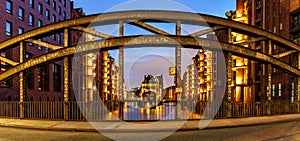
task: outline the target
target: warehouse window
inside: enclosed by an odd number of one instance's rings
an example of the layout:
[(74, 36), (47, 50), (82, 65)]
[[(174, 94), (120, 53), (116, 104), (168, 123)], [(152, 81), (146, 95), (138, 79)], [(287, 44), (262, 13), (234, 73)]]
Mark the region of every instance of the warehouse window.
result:
[(10, 0), (6, 0), (6, 12), (10, 14), (12, 13), (12, 1)]
[(19, 20), (24, 20), (24, 9), (21, 7), (19, 7), (18, 16), (19, 14)]
[(8, 21), (6, 21), (6, 35), (8, 36), (12, 36), (12, 23)]
[(39, 14), (43, 14), (43, 6), (40, 2), (38, 5), (38, 12)]
[(35, 15), (31, 14), (29, 16), (29, 24), (30, 26), (34, 26), (34, 16)]

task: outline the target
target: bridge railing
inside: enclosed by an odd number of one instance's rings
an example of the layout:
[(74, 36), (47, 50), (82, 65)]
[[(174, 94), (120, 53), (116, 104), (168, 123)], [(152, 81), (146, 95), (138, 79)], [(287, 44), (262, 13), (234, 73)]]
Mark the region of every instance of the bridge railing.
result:
[(57, 101), (28, 101), (23, 103), (24, 111), (24, 118), (33, 119), (51, 119), (56, 120), (63, 119), (64, 115), (63, 117), (64, 110), (63, 112), (63, 102)]
[[(224, 102), (219, 106), (218, 104), (206, 102), (200, 102), (193, 104), (183, 101), (170, 103), (166, 103), (163, 105), (146, 108), (144, 104), (146, 102), (136, 103), (132, 103), (130, 104), (118, 101), (94, 102), (79, 102), (73, 101), (68, 103), (68, 120), (78, 120), (101, 121), (125, 120), (126, 121), (146, 121), (169, 120), (203, 119), (208, 118), (237, 118), (257, 116), (263, 116), (298, 113), (298, 102), (284, 101), (274, 101), (270, 102), (266, 101), (256, 102), (250, 102), (246, 103), (242, 102), (230, 103)], [(27, 101), (23, 103), (24, 111), (24, 118), (30, 119), (64, 120), (64, 101)], [(0, 117), (20, 118), (20, 103), (16, 101), (2, 101), (0, 104)]]
[(19, 117), (19, 102), (17, 101), (4, 101), (0, 102), (0, 117), (4, 117), (17, 118)]

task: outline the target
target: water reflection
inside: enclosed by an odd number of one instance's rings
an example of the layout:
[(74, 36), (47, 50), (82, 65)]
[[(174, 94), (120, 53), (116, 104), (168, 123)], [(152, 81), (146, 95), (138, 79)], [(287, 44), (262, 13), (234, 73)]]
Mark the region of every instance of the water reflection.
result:
[(161, 105), (150, 107), (145, 106), (141, 106), (138, 102), (125, 102), (124, 105), (123, 110), (117, 110), (106, 113), (105, 120), (118, 120), (120, 119), (128, 121), (132, 121), (137, 120), (142, 121), (151, 120), (155, 121), (156, 120), (167, 120), (186, 119), (190, 119), (188, 118), (196, 119), (200, 119), (201, 115), (197, 113), (195, 113), (186, 106), (181, 105), (180, 103), (178, 106), (176, 102), (164, 103)]

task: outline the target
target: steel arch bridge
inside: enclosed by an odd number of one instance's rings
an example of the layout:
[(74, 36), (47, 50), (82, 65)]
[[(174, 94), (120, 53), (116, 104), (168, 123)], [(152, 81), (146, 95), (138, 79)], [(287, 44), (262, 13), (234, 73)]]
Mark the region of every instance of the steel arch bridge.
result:
[[(284, 57), (293, 53), (297, 53), (300, 61), (300, 46), (290, 41), (275, 34), (253, 26), (238, 22), (222, 18), (209, 15), (175, 11), (125, 11), (121, 12), (114, 12), (92, 15), (60, 22), (44, 26), (40, 28), (29, 31), (25, 33), (9, 39), (0, 43), (0, 52), (13, 48), (20, 47), (20, 60), (17, 62), (0, 56), (0, 59), (13, 67), (0, 74), (0, 82), (19, 74), (20, 79), (20, 117), (24, 117), (22, 104), (24, 100), (24, 71), (34, 68), (38, 66), (60, 60), (64, 60), (64, 68), (63, 72), (64, 76), (64, 90), (65, 113), (68, 111), (67, 106), (69, 91), (69, 57), (76, 53), (83, 53), (95, 52), (100, 49), (104, 50), (119, 49), (119, 54), (120, 70), (124, 69), (123, 63), (124, 59), (123, 54), (123, 48), (125, 45), (130, 47), (169, 46), (176, 46), (179, 44), (186, 48), (199, 48), (204, 47), (209, 50), (218, 50), (217, 46), (221, 45), (222, 50), (229, 55), (229, 61), (232, 54), (233, 55), (260, 62), (279, 69), (298, 77), (300, 76), (300, 69), (292, 66), (280, 58)], [(201, 36), (218, 30), (226, 30), (230, 33), (232, 31), (249, 36), (249, 40), (238, 43), (234, 43), (229, 40), (223, 42), (202, 38)], [(273, 56), (271, 51), (260, 52), (250, 48), (244, 47), (245, 44), (253, 44), (260, 41), (265, 41), (281, 47), (288, 51)], [(24, 56), (25, 50), (24, 43), (33, 43), (52, 50), (49, 52), (25, 61)], [(99, 40), (93, 41), (71, 46), (69, 41), (70, 31), (79, 31), (87, 33), (99, 38)], [(119, 24), (119, 36), (108, 35), (102, 32), (85, 30), (87, 26), (113, 25), (114, 24)], [(154, 35), (138, 35), (124, 36), (123, 24), (130, 24), (148, 31), (154, 33)], [(63, 46), (59, 46), (36, 40), (38, 38), (42, 38), (57, 33), (64, 33)], [(176, 25), (176, 34), (171, 34), (157, 27), (153, 26), (147, 23), (167, 23)], [(186, 35), (181, 34), (181, 25), (207, 26), (208, 29), (201, 29), (194, 33)], [(271, 88), (271, 71), (268, 75), (268, 87)], [(229, 76), (227, 84), (230, 88), (231, 80)], [(298, 92), (300, 92), (300, 79), (298, 79)], [(268, 89), (268, 95), (271, 95), (271, 91)], [(230, 74), (231, 69), (229, 66), (228, 73)], [(179, 49), (175, 50), (180, 53)], [(120, 77), (123, 78), (123, 73)], [(65, 117), (67, 120), (67, 113)]]

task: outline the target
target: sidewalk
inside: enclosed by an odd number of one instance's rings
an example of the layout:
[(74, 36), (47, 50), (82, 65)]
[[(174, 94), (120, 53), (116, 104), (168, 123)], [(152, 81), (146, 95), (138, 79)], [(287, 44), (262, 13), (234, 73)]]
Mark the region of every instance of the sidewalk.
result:
[[(184, 121), (160, 121), (158, 124), (157, 122), (152, 124), (148, 122), (128, 122), (130, 123), (124, 122), (92, 122), (93, 126), (85, 121), (60, 121), (38, 120), (16, 119), (4, 118), (0, 118), (0, 126), (3, 127), (24, 128), (29, 129), (47, 130), (64, 131), (70, 131), (93, 132), (97, 132), (96, 128), (101, 130), (101, 132), (134, 132), (138, 131), (153, 132), (158, 131), (156, 132), (167, 131), (173, 131), (179, 128), (180, 131), (195, 130), (199, 130), (199, 120), (195, 120), (187, 121), (185, 124)], [(233, 127), (252, 126), (257, 125), (277, 123), (295, 121), (300, 121), (300, 114), (292, 114), (290, 115), (267, 116), (261, 117), (238, 118), (222, 119), (216, 119), (211, 121), (205, 128), (206, 129), (228, 128)], [(207, 122), (206, 120), (202, 120), (203, 123)]]

